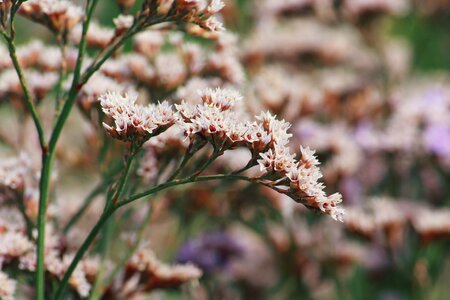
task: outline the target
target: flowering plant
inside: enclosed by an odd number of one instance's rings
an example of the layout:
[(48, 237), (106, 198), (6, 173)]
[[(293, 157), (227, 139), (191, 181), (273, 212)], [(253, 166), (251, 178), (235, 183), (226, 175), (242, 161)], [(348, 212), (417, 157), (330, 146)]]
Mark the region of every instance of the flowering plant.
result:
[[(188, 264), (169, 266), (158, 260), (153, 252), (136, 237), (128, 255), (112, 264), (106, 260), (111, 232), (127, 214), (121, 210), (140, 199), (153, 200), (158, 192), (186, 184), (221, 180), (225, 182), (243, 181), (263, 186), (285, 195), (313, 210), (329, 215), (336, 220), (343, 221), (344, 210), (338, 206), (341, 201), (341, 194), (326, 195), (314, 151), (307, 147), (300, 147), (298, 159), (290, 147), (290, 124), (268, 112), (252, 114), (246, 107), (246, 101), (237, 90), (243, 81), (244, 74), (237, 55), (235, 37), (226, 33), (216, 16), (225, 5), (219, 0), (143, 0), (139, 9), (133, 1), (116, 1), (122, 12), (114, 20), (114, 28), (104, 28), (92, 20), (100, 0), (87, 0), (84, 9), (67, 0), (0, 0), (0, 32), (8, 49), (0, 48), (0, 69), (0, 98), (15, 106), (24, 117), (31, 116), (40, 150), (41, 162), (36, 164), (27, 154), (1, 162), (2, 213), (0, 240), (0, 260), (2, 270), (16, 269), (23, 273), (29, 286), (33, 287), (36, 299), (67, 299), (68, 295), (96, 299), (116, 296), (120, 299), (159, 288), (171, 288), (199, 278), (203, 273), (198, 267)], [(54, 171), (57, 162), (63, 165), (71, 160), (62, 142), (65, 129), (74, 113), (73, 106), (77, 106), (89, 125), (92, 150), (99, 152), (97, 162), (92, 153), (85, 158), (100, 169), (100, 183), (88, 196), (85, 203), (65, 222), (54, 212), (59, 210), (53, 198), (59, 197), (58, 188), (61, 178)], [(48, 28), (57, 46), (50, 47), (38, 42), (16, 48), (15, 18), (21, 16)], [(100, 215), (85, 237), (69, 238), (77, 223), (97, 195), (104, 195), (103, 208), (98, 208)], [(0, 271), (0, 297), (12, 300), (19, 281)], [(237, 151), (246, 151), (248, 159), (235, 168), (219, 159)], [(211, 41), (211, 46), (188, 42), (185, 34)], [(131, 40), (134, 50), (129, 53), (122, 50)], [(54, 110), (47, 107), (49, 99), (54, 99)], [(162, 47), (172, 49), (167, 53), (163, 52)], [(116, 159), (123, 148), (122, 159)], [(111, 268), (111, 277), (105, 274)]]

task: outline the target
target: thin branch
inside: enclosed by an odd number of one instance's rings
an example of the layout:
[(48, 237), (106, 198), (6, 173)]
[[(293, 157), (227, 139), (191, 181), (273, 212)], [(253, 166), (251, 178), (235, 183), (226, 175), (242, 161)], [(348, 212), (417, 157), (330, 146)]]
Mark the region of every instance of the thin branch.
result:
[(67, 287), (70, 278), (78, 263), (81, 259), (88, 249), (103, 226), (109, 218), (115, 211), (117, 207), (111, 205), (108, 209), (105, 210), (96, 224), (90, 232), (81, 246), (78, 250), (64, 275), (64, 276), (55, 295), (55, 300), (63, 299), (65, 291)]
[(255, 179), (240, 175), (226, 174), (219, 175), (201, 176), (196, 177), (192, 177), (170, 181), (159, 185), (152, 188), (143, 192), (133, 195), (123, 200), (118, 203), (118, 208), (137, 200), (174, 186), (182, 185), (190, 183), (199, 182), (205, 181), (230, 179), (237, 180), (242, 180), (251, 182), (255, 182)]
[(72, 227), (77, 223), (91, 204), (93, 199), (97, 196), (101, 194), (106, 187), (108, 185), (103, 182), (102, 182), (96, 186), (88, 195), (81, 206), (78, 210), (71, 218), (64, 227), (63, 230), (63, 234), (67, 234)]
[(62, 92), (64, 79), (66, 75), (67, 69), (66, 57), (67, 55), (67, 42), (65, 37), (61, 34), (57, 37), (57, 40), (61, 55), (61, 64), (59, 70), (59, 78), (56, 90), (55, 111), (55, 120), (57, 120), (61, 111), (62, 106), (63, 102), (63, 97)]
[(86, 18), (83, 24), (82, 34), (79, 46), (79, 50), (75, 68), (74, 73), (73, 79), (69, 93), (68, 98), (63, 107), (54, 127), (50, 140), (49, 145), (49, 149), (54, 149), (75, 101), (77, 95), (80, 89), (81, 89), (80, 80), (83, 62), (87, 46), (87, 41), (86, 36), (89, 29), (90, 22), (98, 0), (91, 0), (93, 1), (88, 1), (86, 10), (87, 14)]
[[(137, 236), (136, 241), (134, 241), (133, 245), (126, 253), (126, 254), (111, 272), (106, 281), (103, 285), (107, 287), (111, 284), (125, 264), (133, 255), (139, 247), (144, 236), (145, 230), (150, 223), (151, 219), (152, 213), (151, 205), (149, 203), (148, 210), (146, 216), (139, 229)], [(97, 293), (90, 297), (94, 300), (98, 299)]]
[(193, 178), (194, 178), (198, 176), (212, 164), (219, 156), (223, 155), (224, 152), (221, 150), (217, 150), (215, 149), (206, 162), (190, 177)]
[(38, 135), (40, 146), (44, 151), (45, 145), (45, 139), (43, 127), (41, 121), (39, 117), (36, 109), (23, 72), (17, 57), (16, 49), (13, 37), (9, 37), (6, 33), (2, 31), (1, 33), (7, 43), (11, 60), (15, 69), (20, 82), (21, 87), (24, 95), (24, 103), (27, 109), (30, 113), (34, 122)]
[(39, 201), (38, 224), (37, 260), (36, 265), (36, 296), (37, 300), (44, 300), (45, 296), (45, 269), (44, 258), (46, 217), (47, 201), (52, 168), (56, 150), (56, 145), (60, 134), (69, 114), (78, 91), (77, 88), (82, 66), (83, 59), (86, 48), (86, 36), (94, 9), (98, 0), (88, 0), (86, 7), (87, 16), (83, 24), (83, 29), (77, 61), (69, 99), (65, 104), (61, 113), (57, 120), (55, 127), (52, 133), (48, 147), (43, 148), (41, 177), (40, 180), (40, 194)]
[(168, 181), (171, 181), (176, 178), (190, 160), (196, 153), (206, 145), (207, 141), (205, 140), (201, 140), (192, 144), (187, 148), (182, 160), (182, 161), (179, 166), (173, 173), (169, 178)]
[(171, 187), (189, 183), (214, 180), (227, 179), (253, 181), (253, 179), (244, 176), (234, 175), (214, 175), (212, 176), (204, 176), (193, 178), (189, 178), (181, 180), (176, 180), (159, 185), (142, 193), (137, 194), (117, 203), (117, 205), (109, 205), (104, 211), (95, 225), (90, 232), (81, 246), (78, 250), (73, 259), (66, 272), (56, 293), (55, 299), (58, 300), (63, 299), (64, 294), (71, 276), (78, 264), (93, 242), (105, 223), (120, 207), (139, 199), (156, 193)]
[[(113, 205), (115, 205), (122, 194), (130, 172), (133, 160), (135, 157), (137, 153), (136, 153), (135, 149), (130, 149), (130, 153), (127, 154), (125, 161), (124, 170), (122, 174), (116, 190), (113, 197), (112, 196), (112, 201)], [(110, 205), (107, 201), (106, 205)]]

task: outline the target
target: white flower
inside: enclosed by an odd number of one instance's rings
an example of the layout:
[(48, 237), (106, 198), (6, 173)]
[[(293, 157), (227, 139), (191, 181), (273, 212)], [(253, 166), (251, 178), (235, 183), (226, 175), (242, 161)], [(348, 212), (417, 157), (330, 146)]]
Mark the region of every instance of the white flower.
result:
[(273, 165), (274, 160), (275, 158), (271, 148), (265, 153), (260, 153), (260, 157), (263, 158), (257, 161), (260, 166), (260, 170), (263, 171), (269, 171), (273, 166)]
[(180, 285), (183, 283), (199, 279), (202, 275), (202, 271), (192, 264), (174, 265), (172, 266), (165, 264), (159, 260), (151, 250), (140, 250), (133, 255), (128, 263), (127, 267), (130, 271), (133, 270), (153, 279), (148, 282), (152, 285), (148, 288), (154, 288), (171, 286), (175, 287)]
[(159, 31), (153, 30), (147, 30), (136, 35), (133, 39), (134, 46), (136, 51), (140, 53), (150, 57), (155, 55), (159, 50), (164, 42), (164, 38), (163, 34)]
[(23, 255), (32, 249), (32, 244), (27, 237), (20, 233), (16, 232), (7, 232), (7, 233), (0, 235), (0, 257), (4, 256), (9, 257), (19, 257)]
[(121, 14), (113, 20), (114, 23), (117, 31), (118, 30), (120, 32), (128, 29), (133, 25), (134, 21), (134, 17), (131, 15), (123, 15)]
[(214, 17), (211, 17), (202, 23), (203, 27), (213, 32), (221, 32), (225, 30), (223, 24)]
[(212, 0), (209, 4), (207, 8), (206, 9), (206, 13), (212, 15), (217, 13), (223, 9), (225, 5), (222, 0)]
[[(114, 36), (114, 29), (100, 25), (95, 22), (91, 22), (86, 37), (88, 45), (94, 47), (103, 48), (107, 46), (112, 40)], [(70, 38), (74, 41), (78, 43), (80, 41), (82, 33), (82, 28), (81, 24), (73, 28), (70, 34)]]
[(76, 24), (80, 22), (84, 14), (84, 10), (80, 7), (75, 5), (70, 1), (64, 0), (29, 0), (22, 4), (19, 10), (20, 13), (38, 22), (48, 25), (53, 29), (59, 31), (71, 30)]
[(16, 290), (17, 282), (7, 276), (4, 272), (0, 271), (0, 298), (4, 300), (13, 300), (15, 299), (14, 295)]
[(315, 151), (312, 150), (308, 147), (306, 147), (300, 146), (301, 157), (301, 161), (308, 166), (315, 166), (321, 164), (315, 156)]
[(223, 111), (230, 109), (243, 99), (239, 92), (233, 89), (223, 89), (219, 88), (213, 89), (207, 88), (209, 89), (197, 91), (205, 104), (216, 107)]
[(150, 138), (151, 136), (156, 135), (173, 125), (176, 121), (176, 117), (172, 110), (170, 105), (165, 101), (156, 105), (152, 104), (145, 106), (136, 104), (137, 96), (133, 95), (129, 96), (128, 93), (124, 96), (114, 92), (108, 92), (100, 97), (100, 103), (105, 114), (114, 120), (115, 126), (111, 126), (105, 123), (103, 123), (105, 129), (115, 138), (126, 141), (133, 141), (141, 144)]

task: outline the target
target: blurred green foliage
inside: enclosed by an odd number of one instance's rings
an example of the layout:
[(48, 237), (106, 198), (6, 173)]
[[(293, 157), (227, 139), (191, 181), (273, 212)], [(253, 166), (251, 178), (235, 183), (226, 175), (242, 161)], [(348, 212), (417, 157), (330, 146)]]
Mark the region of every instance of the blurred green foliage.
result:
[(413, 50), (414, 55), (413, 66), (416, 70), (424, 71), (441, 70), (450, 71), (450, 17), (432, 17), (426, 18), (414, 12), (404, 17), (395, 19), (392, 22), (391, 33), (396, 36), (402, 37), (408, 40)]

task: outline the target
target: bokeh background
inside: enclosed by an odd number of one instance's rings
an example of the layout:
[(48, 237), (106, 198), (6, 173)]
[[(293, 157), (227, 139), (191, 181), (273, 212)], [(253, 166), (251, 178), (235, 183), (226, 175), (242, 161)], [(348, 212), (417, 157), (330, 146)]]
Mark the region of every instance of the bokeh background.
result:
[[(146, 217), (146, 206), (135, 204), (116, 219), (109, 232), (120, 232), (125, 241), (144, 221), (148, 224), (141, 233), (160, 259), (169, 262), (193, 262), (205, 272), (199, 283), (173, 291), (155, 291), (150, 297), (169, 299), (363, 299), (390, 300), (425, 299), (445, 300), (450, 298), (450, 9), (450, 0), (372, 0), (227, 0), (222, 16), (228, 32), (235, 34), (233, 52), (210, 58), (214, 68), (197, 76), (188, 75), (171, 86), (146, 87), (150, 102), (163, 97), (173, 99), (185, 98), (200, 84), (197, 77), (208, 78), (219, 75), (221, 85), (237, 86), (245, 97), (244, 106), (256, 114), (265, 109), (292, 123), (291, 131), (296, 145), (308, 146), (317, 151), (328, 192), (342, 192), (347, 213), (343, 224), (308, 211), (300, 204), (264, 188), (231, 182), (192, 186), (161, 194), (151, 207), (152, 217)], [(63, 178), (57, 192), (62, 196), (55, 201), (58, 222), (64, 224), (81, 205), (87, 191), (100, 180), (95, 172), (106, 166), (96, 163), (98, 140), (89, 121), (78, 112), (71, 119), (59, 154), (58, 177)], [(11, 106), (1, 106), (3, 151), (11, 155), (24, 148), (32, 156), (34, 143), (23, 134), (11, 135), (11, 130), (31, 131), (32, 122), (23, 122)], [(20, 17), (18, 21), (18, 45), (24, 45), (37, 37), (50, 44), (55, 42), (46, 30)], [(112, 27), (112, 20), (120, 11), (113, 1), (100, 1), (97, 17), (100, 24)], [(100, 197), (90, 205), (78, 231), (66, 237), (75, 239), (92, 225), (102, 205)], [(223, 158), (213, 167), (219, 171), (244, 162), (247, 154), (237, 151)], [(128, 249), (121, 239), (112, 239), (108, 254), (114, 262)], [(198, 45), (213, 56), (220, 46), (185, 35), (184, 40)], [(158, 144), (148, 149), (152, 164), (160, 165), (164, 162), (157, 154)], [(154, 175), (144, 165), (135, 176), (146, 180)], [(125, 53), (132, 51), (135, 44), (131, 40), (125, 47)], [(169, 43), (160, 51), (171, 52), (174, 46)]]

